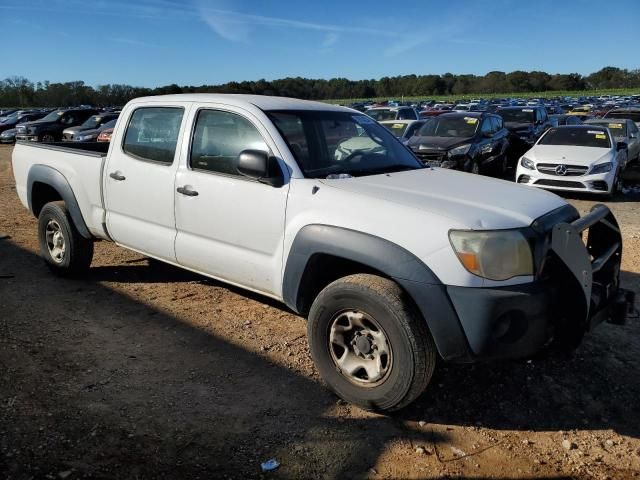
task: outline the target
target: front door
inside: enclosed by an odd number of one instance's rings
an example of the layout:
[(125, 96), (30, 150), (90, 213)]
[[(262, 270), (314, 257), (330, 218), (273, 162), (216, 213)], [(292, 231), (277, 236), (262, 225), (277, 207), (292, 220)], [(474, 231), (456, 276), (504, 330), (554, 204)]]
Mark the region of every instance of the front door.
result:
[(174, 243), (176, 234), (174, 210), (175, 192), (174, 186), (179, 154), (176, 147), (187, 116), (183, 105), (159, 104), (156, 106), (133, 106), (121, 116), (122, 121), (127, 121), (126, 129), (120, 129), (114, 137), (104, 175), (105, 201), (107, 209), (107, 225), (110, 236), (120, 245), (175, 263)]
[(274, 296), (281, 296), (282, 253), (288, 183), (279, 188), (257, 182), (239, 174), (236, 169), (236, 160), (240, 152), (247, 149), (261, 150), (281, 159), (274, 143), (258, 119), (240, 108), (221, 105), (208, 105), (192, 111), (195, 124), (186, 161), (181, 163), (176, 178), (175, 205), (177, 234), (175, 248), (178, 263), (188, 268)]

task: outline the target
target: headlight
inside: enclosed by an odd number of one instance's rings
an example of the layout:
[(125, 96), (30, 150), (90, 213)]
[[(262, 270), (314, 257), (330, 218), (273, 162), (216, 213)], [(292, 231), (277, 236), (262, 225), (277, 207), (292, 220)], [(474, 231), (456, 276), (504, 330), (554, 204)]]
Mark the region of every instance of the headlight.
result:
[(589, 174), (596, 174), (605, 173), (611, 171), (612, 167), (613, 166), (611, 162), (601, 163), (603, 164), (594, 165), (590, 170)]
[(451, 156), (457, 156), (466, 155), (469, 151), (471, 147), (471, 144), (466, 144), (452, 149), (448, 151), (448, 155)]
[(472, 231), (451, 230), (449, 234), (450, 241), (457, 256), (464, 267), (472, 274), (491, 280), (506, 280), (516, 276), (533, 275), (533, 260), (531, 247), (522, 232), (518, 230)]
[(533, 161), (525, 157), (522, 157), (520, 162), (523, 167), (531, 170), (535, 170), (536, 169), (535, 165)]

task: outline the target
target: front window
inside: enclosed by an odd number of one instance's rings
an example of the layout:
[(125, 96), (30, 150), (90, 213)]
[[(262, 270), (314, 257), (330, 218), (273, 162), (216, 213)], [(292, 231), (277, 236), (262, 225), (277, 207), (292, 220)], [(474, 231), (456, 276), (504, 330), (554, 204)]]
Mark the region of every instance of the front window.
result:
[(464, 116), (447, 117), (439, 116), (427, 121), (416, 135), (421, 136), (448, 137), (472, 137), (476, 132), (480, 121), (477, 117)]
[(576, 127), (561, 127), (559, 128), (552, 128), (548, 130), (546, 134), (542, 136), (538, 144), (543, 145), (577, 146), (603, 148), (612, 148), (606, 131), (596, 127), (592, 128)]
[(499, 115), (503, 118), (504, 122), (519, 123), (533, 123), (535, 118), (535, 113), (534, 109), (525, 108), (523, 109), (506, 109), (498, 111)]
[(301, 111), (272, 111), (267, 113), (276, 126), (287, 143), (305, 176), (309, 178), (331, 178), (335, 175), (346, 174), (353, 176), (363, 176), (425, 168), (388, 130), (365, 115), (352, 114), (348, 112), (299, 110)]

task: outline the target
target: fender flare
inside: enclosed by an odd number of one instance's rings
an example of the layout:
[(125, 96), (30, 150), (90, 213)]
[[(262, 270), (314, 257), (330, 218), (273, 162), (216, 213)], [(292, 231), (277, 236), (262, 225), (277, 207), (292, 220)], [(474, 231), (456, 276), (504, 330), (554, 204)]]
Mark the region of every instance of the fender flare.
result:
[(295, 237), (288, 255), (283, 277), (283, 299), (288, 306), (298, 313), (302, 310), (300, 288), (305, 271), (310, 260), (315, 254), (326, 254), (360, 263), (381, 272), (394, 280), (409, 294), (427, 323), (442, 359), (463, 361), (470, 357), (469, 345), (457, 315), (447, 293), (446, 288), (434, 273), (420, 259), (404, 248), (392, 242), (366, 233), (339, 227), (317, 224), (304, 226)]
[(85, 222), (78, 204), (77, 200), (69, 183), (62, 173), (50, 166), (40, 164), (36, 164), (30, 168), (27, 179), (27, 198), (30, 211), (35, 215), (32, 200), (33, 185), (37, 182), (45, 184), (56, 190), (64, 201), (67, 209), (78, 231), (84, 238), (91, 239), (93, 238)]

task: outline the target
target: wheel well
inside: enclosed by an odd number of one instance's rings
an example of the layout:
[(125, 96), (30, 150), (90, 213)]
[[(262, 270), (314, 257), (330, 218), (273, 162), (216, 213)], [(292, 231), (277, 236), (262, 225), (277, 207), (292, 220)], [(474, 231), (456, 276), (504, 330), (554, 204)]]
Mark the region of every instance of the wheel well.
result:
[(34, 215), (38, 217), (41, 210), (48, 203), (54, 201), (63, 200), (62, 196), (54, 188), (47, 184), (40, 182), (34, 182), (32, 187), (31, 198), (31, 208)]
[(339, 278), (358, 273), (369, 273), (388, 278), (385, 274), (367, 265), (344, 258), (328, 254), (317, 253), (311, 256), (306, 265), (298, 290), (297, 304), (299, 311), (302, 315), (306, 315), (317, 295), (328, 285)]

